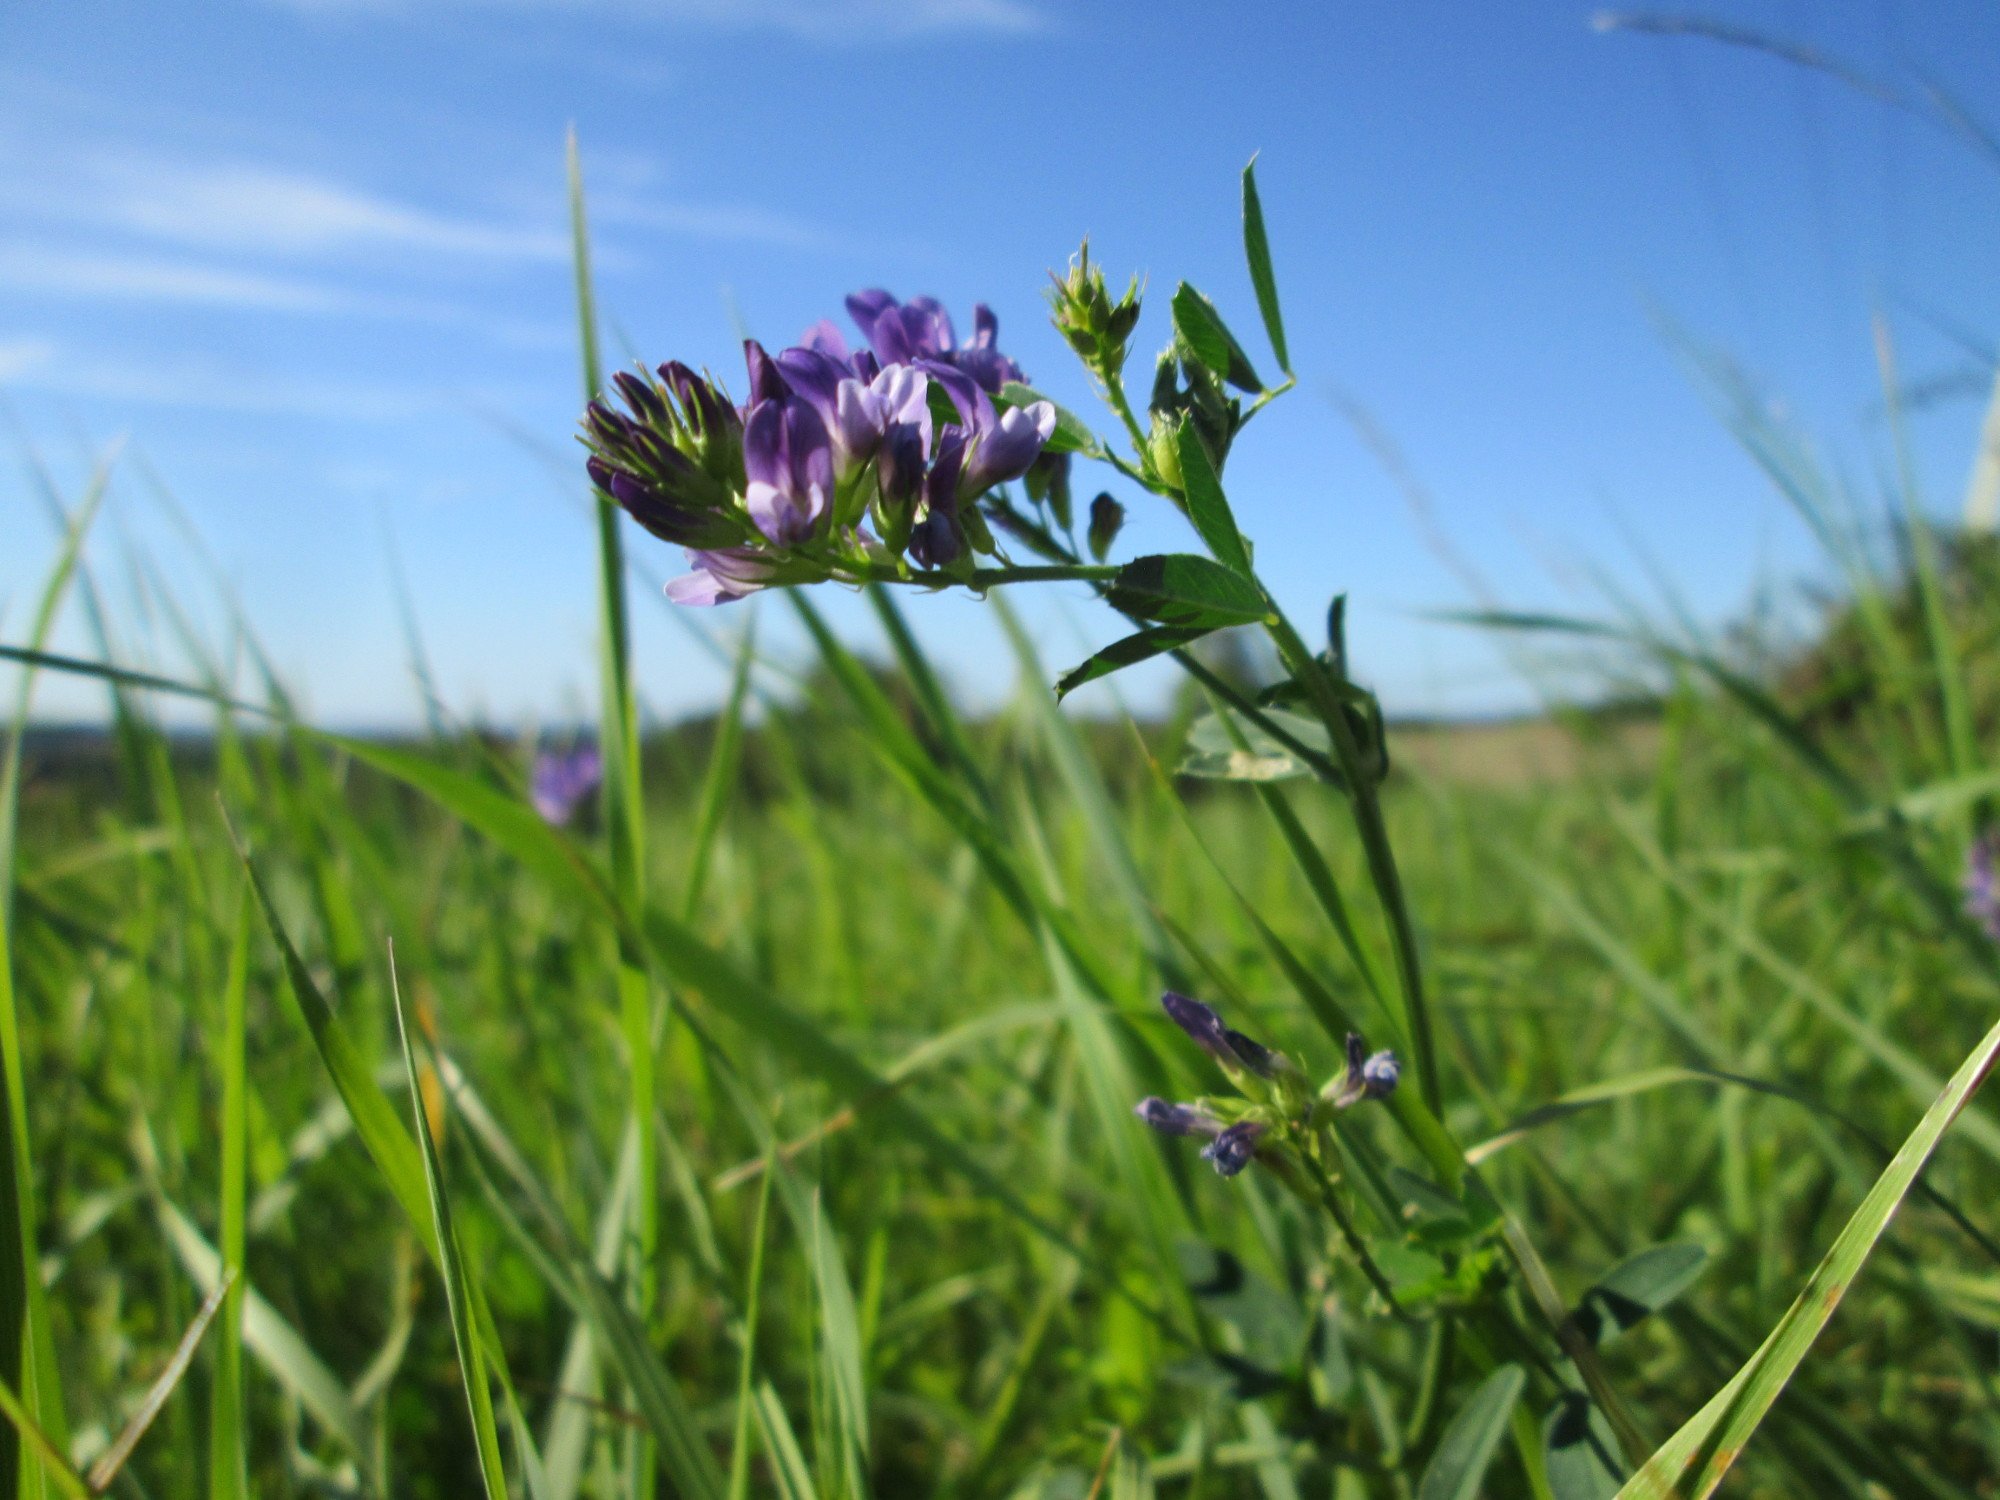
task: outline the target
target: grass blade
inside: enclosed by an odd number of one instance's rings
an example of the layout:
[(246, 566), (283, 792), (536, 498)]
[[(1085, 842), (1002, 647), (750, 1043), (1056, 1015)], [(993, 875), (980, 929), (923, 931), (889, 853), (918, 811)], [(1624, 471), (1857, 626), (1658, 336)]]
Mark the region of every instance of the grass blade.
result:
[[(0, 1414), (5, 1416), (9, 1430), (22, 1439), (22, 1459), (35, 1465), (34, 1473), (51, 1477), (61, 1492), (78, 1500), (94, 1500), (93, 1492), (85, 1478), (76, 1471), (62, 1451), (35, 1423), (21, 1400), (4, 1381), (0, 1381)], [(15, 1477), (11, 1471), (6, 1477), (11, 1488)]]
[(1737, 1375), (1659, 1449), (1619, 1493), (1619, 1500), (1702, 1499), (1715, 1490), (1767, 1412), (1803, 1362), (1936, 1147), (2000, 1057), (2000, 1024), (1996, 1024), (1960, 1067), (1859, 1206), (1782, 1319)]
[(413, 1111), (413, 1130), (419, 1144), (448, 1313), (475, 1436), (481, 1475), (488, 1500), (509, 1500), (500, 1454), (498, 1435), (482, 1351), (473, 1332), (470, 1309), (472, 1296), (431, 1130), (391, 948), (388, 961), (392, 999)]
[(212, 1396), (210, 1443), (210, 1500), (247, 1500), (246, 1436), (243, 1405), (242, 1342), (245, 1278), (247, 1168), (246, 1057), (247, 978), (250, 923), (250, 897), (246, 888), (238, 897), (224, 990), (223, 1038), (219, 1062), (223, 1085), (219, 1235), (225, 1294), (219, 1331)]
[(155, 1379), (120, 1433), (85, 1476), (93, 1493), (107, 1491), (183, 1378), (208, 1327), (239, 1278), (231, 1271), (225, 1271), (223, 1280), (207, 1297), (159, 1376)]
[[(283, 1390), (296, 1399), (308, 1414), (352, 1454), (372, 1481), (374, 1472), (368, 1425), (339, 1377), (319, 1359), (296, 1329), (240, 1277), (230, 1290), (243, 1296), (242, 1343)], [(224, 1284), (224, 1267), (217, 1251), (180, 1209), (161, 1197), (155, 1204), (155, 1216), (166, 1242), (196, 1286), (208, 1296)]]

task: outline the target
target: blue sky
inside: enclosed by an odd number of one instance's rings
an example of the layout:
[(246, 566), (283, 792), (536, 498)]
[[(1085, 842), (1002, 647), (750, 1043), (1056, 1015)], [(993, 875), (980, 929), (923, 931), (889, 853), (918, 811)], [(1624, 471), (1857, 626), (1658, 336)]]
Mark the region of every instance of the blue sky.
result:
[[(54, 547), (30, 454), (73, 496), (106, 444), (124, 439), (96, 558), (130, 658), (177, 666), (165, 615), (119, 559), (126, 543), (199, 620), (218, 620), (215, 590), (158, 494), (169, 490), (315, 714), (336, 723), (408, 723), (418, 712), (385, 556), (392, 535), (444, 696), (457, 711), (511, 721), (588, 715), (593, 674), (590, 530), (570, 431), (580, 404), (563, 211), (562, 136), (574, 122), (584, 149), (609, 350), (709, 364), (740, 384), (739, 327), (779, 344), (866, 284), (996, 307), (1004, 346), (1048, 392), (1083, 411), (1089, 392), (1045, 320), (1040, 287), (1086, 232), (1105, 266), (1151, 277), (1140, 362), (1166, 339), (1166, 301), (1182, 277), (1210, 292), (1265, 362), (1237, 234), (1237, 171), (1256, 152), (1301, 390), (1265, 414), (1231, 459), (1231, 487), (1281, 597), (1303, 616), (1348, 590), (1356, 663), (1396, 712), (1490, 712), (1530, 701), (1488, 641), (1423, 617), (1468, 598), (1338, 401), (1364, 406), (1430, 493), (1433, 524), (1515, 606), (1588, 607), (1597, 574), (1640, 592), (1655, 569), (1716, 621), (1814, 568), (1804, 533), (1740, 454), (1662, 327), (1665, 320), (1737, 360), (1823, 453), (1871, 490), (1886, 448), (1869, 319), (1887, 319), (1905, 375), (1945, 391), (1911, 420), (1927, 501), (1957, 507), (1982, 411), (1982, 346), (2000, 336), (2000, 171), (1926, 121), (1777, 60), (1706, 41), (1596, 32), (1583, 3), (1057, 4), (1050, 0), (12, 0), (0, 20), (0, 639), (19, 639)], [(1984, 108), (2000, 61), (2000, 11), (1988, 3), (1737, 3), (1702, 13), (1792, 38), (1911, 87), (1925, 78)], [(661, 601), (636, 600), (642, 688), (662, 715), (711, 702), (721, 674)], [(969, 600), (912, 601), (927, 636), (972, 697), (1003, 691), (1012, 673), (989, 619)], [(1113, 632), (1083, 592), (1055, 587), (1022, 599), (1054, 667)], [(1173, 516), (1112, 484), (1133, 510), (1133, 550), (1186, 546)], [(94, 712), (99, 694), (49, 683), (45, 713)], [(660, 578), (680, 559), (634, 532), (633, 551)], [(774, 600), (759, 629), (782, 649), (796, 634)], [(866, 634), (860, 601), (822, 592), (834, 616)], [(741, 605), (697, 623), (739, 625)]]

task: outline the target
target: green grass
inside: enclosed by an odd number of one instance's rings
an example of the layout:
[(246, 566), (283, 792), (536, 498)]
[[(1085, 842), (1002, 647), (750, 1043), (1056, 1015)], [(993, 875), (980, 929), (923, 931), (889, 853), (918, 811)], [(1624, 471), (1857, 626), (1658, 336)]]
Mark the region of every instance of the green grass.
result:
[[(22, 736), (35, 671), (26, 670), (0, 777), (0, 1412), (0, 1495), (707, 1497), (1434, 1497), (1706, 1494), (1726, 1471), (1740, 1495), (1986, 1497), (2000, 1472), (2000, 1228), (1990, 1208), (2000, 1117), (1974, 1094), (1999, 1046), (2000, 952), (1959, 909), (1958, 870), (2000, 779), (1986, 755), (2000, 721), (1995, 546), (1892, 511), (1907, 570), (1853, 542), (1846, 498), (1723, 382), (1725, 416), (1826, 545), (1848, 597), (1806, 648), (1716, 643), (1677, 621), (1485, 618), (1610, 645), (1661, 688), (1651, 717), (1575, 716), (1585, 747), (1567, 776), (1448, 780), (1399, 769), (1376, 798), (1312, 780), (1244, 785), (1175, 775), (1193, 731), (1207, 766), (1253, 750), (1241, 724), (1191, 725), (1204, 703), (1247, 700), (1211, 669), (1168, 723), (1087, 723), (1070, 716), (1003, 602), (1021, 687), (1001, 712), (965, 718), (887, 592), (874, 593), (875, 637), (843, 641), (801, 596), (810, 660), (769, 663), (749, 633), (712, 642), (737, 664), (727, 705), (709, 722), (639, 735), (620, 532), (609, 508), (597, 521), (607, 793), (579, 831), (547, 829), (521, 795), (524, 750), (442, 727), (408, 745), (338, 739), (297, 721), (243, 619), (229, 648), (203, 640), (149, 561), (161, 638), (113, 631), (87, 537), (106, 478), (74, 502), (16, 663), (100, 679), (115, 731), (93, 757)], [(1158, 1010), (1166, 985), (1195, 991), (1324, 1078), (1350, 1028), (1405, 1054), (1407, 1086), (1342, 1118), (1333, 1170), (1293, 1197), (1263, 1167), (1226, 1182), (1132, 1118), (1136, 1098), (1213, 1093), (1213, 1071)], [(1307, 756), (1366, 788), (1363, 722), (1281, 621), (1276, 642), (1327, 732)], [(1249, 560), (1200, 444), (1183, 434), (1184, 499), (1214, 555)], [(234, 655), (253, 664), (200, 743), (162, 732), (159, 693), (219, 699)], [(1283, 344), (1253, 184), (1245, 180), (1253, 280), (1273, 345)], [(73, 606), (95, 636), (94, 662), (40, 655), (48, 621)], [(598, 383), (587, 268), (578, 277), (587, 387)], [(164, 687), (141, 663), (189, 661)]]
[[(1336, 1277), (1337, 1315), (1306, 1343), (1322, 1232), (1254, 1177), (1224, 1184), (1142, 1132), (1126, 1111), (1136, 1094), (1209, 1088), (1152, 1004), (1171, 971), (1322, 1072), (1335, 1060), (1296, 983), (1309, 976), (1346, 1012), (1388, 1024), (1253, 789), (1156, 782), (1143, 767), (1165, 730), (1075, 736), (1035, 677), (994, 720), (940, 719), (942, 696), (887, 693), (832, 641), (814, 699), (650, 743), (647, 885), (668, 928), (649, 949), (677, 1013), (660, 1032), (655, 1180), (621, 1196), (631, 1070), (617, 1000), (616, 895), (578, 876), (475, 744), (371, 754), (380, 766), (437, 765), (426, 795), (312, 737), (253, 730), (202, 754), (161, 752), (171, 782), (26, 756), (12, 953), (54, 1351), (78, 1466), (118, 1430), (208, 1290), (161, 1227), (168, 1204), (211, 1244), (242, 1237), (246, 1288), (300, 1347), (246, 1337), (237, 1407), (229, 1343), (213, 1337), (128, 1469), (143, 1493), (196, 1493), (203, 1439), (239, 1441), (250, 1493), (466, 1494), (501, 1455), (517, 1493), (565, 1423), (581, 1430), (555, 1493), (628, 1494), (631, 1432), (693, 1428), (697, 1468), (740, 1470), (751, 1493), (1081, 1495), (1100, 1471), (1177, 1494), (1326, 1493), (1327, 1474), (1296, 1442), (1297, 1390), (1246, 1407), (1202, 1368), (1194, 1331), (1282, 1372), (1339, 1416), (1355, 1494), (1392, 1443), (1487, 1443), (1452, 1417), (1484, 1366), (1461, 1348), (1430, 1420), (1410, 1420), (1426, 1357), (1422, 1334), (1366, 1310), (1363, 1286)], [(1835, 795), (1730, 697), (1686, 688), (1668, 765), (1515, 790), (1392, 780), (1386, 809), (1432, 970), (1447, 1125), (1469, 1143), (1574, 1090), (1636, 1080), (1493, 1151), (1481, 1167), (1573, 1301), (1628, 1253), (1669, 1240), (1704, 1246), (1708, 1263), (1687, 1296), (1603, 1352), (1619, 1393), (1658, 1442), (1759, 1345), (1996, 1007), (1992, 967), (1973, 962)], [(1991, 1357), (2000, 1323), (2000, 1267), (1930, 1198), (1910, 1205), (1742, 1463), (1742, 1493), (1983, 1494), (2000, 1446)], [(431, 1109), (458, 1270), (437, 1279), (425, 1167), (410, 1135), (385, 939), (393, 937), (412, 1027), (436, 1038)], [(617, 1321), (625, 1258), (590, 1260), (606, 1207), (651, 1192), (660, 1233), (646, 1322)], [(1925, 1180), (1986, 1231), (1995, 1129), (1977, 1103)], [(1280, 1313), (1222, 1318), (1176, 1269), (1183, 1240), (1229, 1248)], [(1326, 854), (1328, 889), (1365, 889), (1365, 860), (1318, 792), (1284, 789), (1301, 834)], [(214, 804), (221, 795), (303, 964), (288, 977), (269, 939), (243, 940), (244, 875)], [(487, 1403), (501, 1436), (478, 1443), (457, 1374), (468, 1352), (513, 1383)], [(1936, 881), (1953, 879), (1962, 835), (1951, 816), (1906, 835)], [(352, 1424), (326, 1421), (287, 1364), (308, 1357), (348, 1391)], [(221, 1191), (234, 1119), (244, 1131), (245, 1208)], [(246, 1007), (240, 1071), (229, 1027), (238, 964)], [(1379, 975), (1393, 958), (1366, 921), (1357, 939)], [(160, 741), (134, 697), (135, 745)], [(1491, 1493), (1521, 1491), (1503, 1453)], [(338, 1009), (300, 1012), (293, 986)]]

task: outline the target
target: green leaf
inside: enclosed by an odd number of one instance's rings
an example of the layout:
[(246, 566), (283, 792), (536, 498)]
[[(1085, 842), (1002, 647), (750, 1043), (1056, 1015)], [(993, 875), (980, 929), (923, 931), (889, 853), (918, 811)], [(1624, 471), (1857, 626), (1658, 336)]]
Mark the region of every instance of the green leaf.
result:
[(1181, 648), (1210, 633), (1209, 627), (1182, 627), (1162, 625), (1147, 627), (1100, 650), (1058, 679), (1054, 689), (1059, 700), (1080, 686), (1161, 654)]
[(1619, 1493), (1619, 1500), (1702, 1500), (1716, 1489), (1757, 1427), (1804, 1360), (1940, 1140), (2000, 1058), (2000, 1025), (1996, 1025), (1964, 1062), (1861, 1203), (1785, 1315), (1738, 1373), (1659, 1450)]
[(1189, 517), (1215, 559), (1247, 577), (1252, 571), (1248, 552), (1227, 501), (1215, 467), (1192, 422), (1183, 422), (1176, 433), (1176, 441)]
[(1183, 281), (1177, 288), (1172, 303), (1172, 315), (1176, 333), (1194, 356), (1217, 376), (1248, 392), (1259, 392), (1265, 388), (1241, 347), (1210, 300), (1189, 284)]
[[(1102, 443), (1084, 420), (1039, 392), (1019, 381), (1010, 381), (1004, 384), (995, 398), (996, 406), (1019, 407), (1045, 401), (1055, 408), (1057, 426), (1043, 451), (1055, 454), (1080, 452), (1088, 456), (1101, 456), (1105, 451)], [(933, 381), (932, 390), (940, 389)], [(958, 421), (954, 410), (953, 421)]]
[(1506, 1364), (1493, 1371), (1473, 1392), (1446, 1428), (1420, 1482), (1416, 1500), (1475, 1500), (1485, 1473), (1496, 1453), (1525, 1382), (1525, 1375), (1518, 1365)]
[(1240, 723), (1228, 722), (1218, 713), (1203, 716), (1191, 727), (1187, 739), (1188, 752), (1177, 769), (1179, 774), (1208, 779), (1271, 782), (1312, 775), (1315, 771), (1303, 752), (1315, 753), (1323, 759), (1330, 754), (1330, 739), (1323, 723), (1280, 709), (1264, 709), (1263, 718), (1281, 730), (1294, 744), (1281, 741), (1266, 728), (1246, 719)]
[(1698, 1279), (1709, 1257), (1705, 1247), (1688, 1241), (1656, 1245), (1627, 1258), (1583, 1294), (1575, 1314), (1575, 1322), (1594, 1345), (1601, 1346), (1675, 1300)]
[(449, 1319), (469, 1407), (482, 1479), (488, 1500), (507, 1500), (508, 1494), (484, 1357), (472, 1328), (471, 1293), (441, 1167), (427, 1119), (423, 1093), (392, 954), (390, 962), (391, 993), (413, 1114), (413, 1128), (419, 1144)]
[(1245, 254), (1265, 329), (1280, 367), (1289, 375), (1291, 370), (1260, 199), (1255, 179), (1254, 159), (1245, 166), (1242, 177), (1242, 207)]
[(1596, 1405), (1580, 1392), (1566, 1393), (1550, 1411), (1543, 1428), (1545, 1462), (1552, 1500), (1612, 1500), (1623, 1476), (1615, 1435)]
[(1137, 558), (1120, 569), (1109, 590), (1108, 601), (1128, 615), (1165, 624), (1211, 629), (1260, 621), (1270, 609), (1259, 588), (1240, 573), (1196, 554), (1157, 554)]

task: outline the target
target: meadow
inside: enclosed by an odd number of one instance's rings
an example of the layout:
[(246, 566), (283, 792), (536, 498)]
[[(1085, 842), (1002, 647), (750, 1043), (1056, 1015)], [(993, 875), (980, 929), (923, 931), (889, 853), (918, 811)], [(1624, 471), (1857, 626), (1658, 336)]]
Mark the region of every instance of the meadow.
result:
[[(1464, 774), (1443, 731), (1387, 732), (1388, 767), (1303, 761), (1255, 732), (1269, 678), (1347, 673), (1337, 638), (1308, 664), (1249, 656), (1257, 681), (1202, 656), (1173, 716), (1139, 723), (1073, 716), (1017, 628), (1019, 690), (998, 714), (959, 712), (884, 582), (869, 585), (876, 637), (839, 639), (800, 590), (761, 605), (803, 616), (815, 654), (755, 673), (757, 639), (729, 618), (710, 637), (735, 665), (733, 696), (707, 721), (641, 732), (621, 651), (628, 594), (617, 509), (603, 504), (605, 796), (565, 831), (527, 805), (532, 748), (437, 721), (410, 742), (347, 740), (299, 721), (243, 618), (221, 642), (187, 632), (168, 581), (145, 578), (161, 637), (136, 653), (103, 618), (118, 562), (84, 546), (102, 491), (60, 498), (71, 538), (9, 651), (25, 669), (0, 806), (0, 1041), (9, 1093), (0, 1288), (11, 1360), (0, 1494), (1033, 1497), (1037, 1500), (1671, 1495), (1967, 1497), (2000, 1493), (2000, 1256), (1990, 1190), (2000, 1119), (1974, 1092), (1994, 1058), (2000, 955), (1959, 885), (2000, 780), (1986, 753), (2000, 702), (1991, 537), (1937, 533), (1912, 503), (1865, 515), (1796, 449), (1743, 413), (1739, 435), (1821, 537), (1838, 592), (1805, 633), (1716, 635), (1612, 603), (1599, 621), (1488, 617), (1467, 626), (1600, 651), (1620, 711), (1565, 710), (1474, 757), (1563, 758), (1558, 774)], [(1350, 1029), (1402, 1055), (1401, 1086), (1349, 1111), (1300, 1158), (1339, 1178), (1317, 1206), (1270, 1162), (1225, 1179), (1133, 1117), (1139, 1098), (1216, 1096), (1217, 1071), (1160, 1009), (1165, 989), (1199, 996), (1316, 1079), (1337, 1073)], [(112, 730), (83, 747), (22, 733), (36, 673), (99, 676)], [(102, 653), (87, 661), (47, 654), (45, 628), (62, 608), (93, 624)], [(215, 703), (200, 738), (161, 727), (166, 695)], [(202, 670), (166, 683), (118, 666), (171, 646)], [(1401, 881), (1390, 897), (1360, 804), (1376, 808)]]

